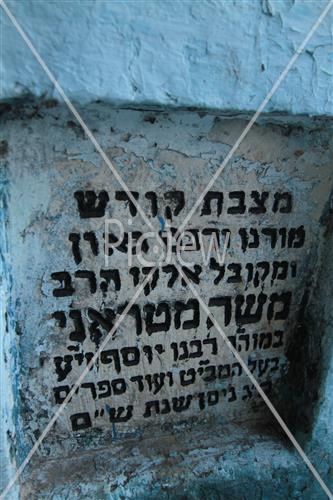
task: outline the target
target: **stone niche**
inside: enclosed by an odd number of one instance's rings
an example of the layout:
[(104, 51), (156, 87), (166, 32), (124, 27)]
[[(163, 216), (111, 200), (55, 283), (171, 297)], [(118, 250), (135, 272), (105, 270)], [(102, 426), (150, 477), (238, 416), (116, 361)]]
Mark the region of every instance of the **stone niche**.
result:
[[(149, 272), (156, 241), (147, 237), (141, 244), (146, 263), (126, 250), (150, 229), (69, 111), (53, 102), (43, 106), (26, 106), (6, 112), (3, 119), (2, 176), (6, 207), (6, 275), (8, 279), (8, 319), (12, 357), (10, 362), (15, 410), (16, 437), (11, 445), (22, 458), (34, 443)], [(320, 330), (315, 332), (312, 351), (305, 348), (309, 338), (302, 337), (305, 309), (315, 285), (325, 239), (325, 217), (329, 204), (333, 174), (329, 159), (332, 152), (331, 133), (320, 120), (268, 116), (255, 125), (205, 197), (187, 226), (195, 244), (182, 252), (181, 266), (263, 389), (289, 422), (294, 394), (299, 404), (307, 390), (302, 386), (319, 382), (304, 378), (294, 366), (319, 365)], [(238, 434), (258, 423), (263, 431), (271, 418), (259, 395), (171, 261), (162, 263), (106, 346), (44, 441), (35, 460), (83, 457), (86, 450), (117, 450), (124, 443), (128, 450), (147, 437), (151, 449), (164, 437), (179, 434), (179, 447), (185, 450), (185, 432), (206, 432), (198, 441), (215, 440), (215, 426), (239, 425)], [(85, 121), (160, 235), (178, 228), (248, 122), (244, 118), (185, 111), (144, 111), (112, 108), (95, 103), (80, 110)], [(119, 239), (118, 228), (110, 219), (122, 221), (124, 231), (121, 244), (105, 255), (105, 240)], [(213, 237), (217, 244), (208, 256), (208, 246)], [(218, 260), (226, 247), (225, 263)]]

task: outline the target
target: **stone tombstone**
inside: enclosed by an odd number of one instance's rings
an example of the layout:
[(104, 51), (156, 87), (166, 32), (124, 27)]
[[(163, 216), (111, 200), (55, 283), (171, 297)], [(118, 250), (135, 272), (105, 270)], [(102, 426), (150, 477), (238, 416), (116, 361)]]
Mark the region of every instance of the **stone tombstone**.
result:
[[(15, 384), (18, 426), (27, 449), (35, 442), (152, 268), (157, 241), (146, 233), (151, 231), (124, 190), (67, 110), (59, 105), (34, 112), (21, 110), (20, 119), (10, 114), (5, 119), (5, 149), (1, 158), (7, 203), (6, 220), (7, 265), (10, 276), (10, 298), (9, 321), (15, 326)], [(267, 118), (254, 127), (208, 192), (188, 224), (179, 264), (267, 395), (273, 398), (290, 367), (286, 350), (309, 284), (320, 259), (322, 237), (325, 230), (321, 223), (332, 182), (325, 131), (292, 124), (285, 127), (277, 118)], [(119, 440), (162, 431), (166, 425), (191, 425), (211, 418), (237, 422), (266, 418), (266, 410), (254, 387), (171, 260), (160, 263), (124, 319), (114, 332), (45, 440), (41, 452), (55, 457), (67, 450), (100, 446)], [(95, 103), (80, 111), (88, 126), (161, 237), (176, 231), (246, 125), (245, 119), (183, 111), (161, 112), (113, 109)], [(135, 253), (140, 239), (141, 254)], [(175, 256), (175, 240), (170, 253)]]

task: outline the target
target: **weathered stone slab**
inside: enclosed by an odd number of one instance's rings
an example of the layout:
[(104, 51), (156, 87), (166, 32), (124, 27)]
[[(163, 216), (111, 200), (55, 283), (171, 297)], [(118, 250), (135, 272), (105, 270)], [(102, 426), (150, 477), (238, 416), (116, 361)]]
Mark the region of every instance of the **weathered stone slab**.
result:
[[(6, 232), (10, 257), (11, 293), (10, 319), (15, 326), (17, 356), (15, 388), (18, 393), (17, 418), (23, 445), (29, 448), (47, 424), (151, 268), (156, 242), (150, 236), (142, 246), (144, 260), (127, 253), (127, 247), (149, 229), (81, 130), (63, 108), (55, 107), (18, 120), (10, 116), (6, 122), (6, 149), (4, 165), (8, 203)], [(321, 224), (332, 184), (332, 173), (329, 162), (329, 134), (318, 127), (283, 126), (269, 120), (255, 127), (222, 173), (189, 223), (197, 249), (183, 252), (180, 264), (264, 390), (274, 399), (289, 369), (288, 346), (318, 267), (324, 228)], [(43, 444), (43, 453), (58, 457), (77, 448), (86, 449), (151, 433), (162, 434), (169, 425), (199, 423), (211, 418), (237, 422), (265, 419), (266, 411), (250, 381), (207, 318), (171, 260), (163, 262), (109, 342)], [(186, 112), (161, 113), (110, 109), (96, 105), (84, 109), (83, 117), (158, 232), (165, 237), (168, 227), (178, 228), (245, 125), (245, 120)], [(112, 219), (122, 222), (126, 234), (122, 244), (105, 259), (105, 231), (119, 235)], [(211, 236), (216, 235), (219, 253), (206, 254)], [(230, 239), (224, 264), (219, 261), (227, 235)]]

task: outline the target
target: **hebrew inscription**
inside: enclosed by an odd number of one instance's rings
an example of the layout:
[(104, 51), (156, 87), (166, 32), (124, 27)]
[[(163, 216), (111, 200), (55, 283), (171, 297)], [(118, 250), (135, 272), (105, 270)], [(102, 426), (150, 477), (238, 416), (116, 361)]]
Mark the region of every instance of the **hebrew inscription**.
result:
[[(64, 119), (47, 118), (51, 133), (43, 162), (36, 153), (22, 160), (22, 175), (15, 178), (15, 203), (21, 200), (25, 210), (15, 209), (21, 218), (10, 234), (14, 265), (13, 298), (21, 366), (19, 372), (20, 394), (28, 411), (22, 418), (33, 442), (67, 397), (80, 375), (98, 351), (97, 359), (70, 399), (50, 436), (56, 442), (66, 436), (70, 447), (83, 435), (99, 436), (98, 447), (106, 439), (125, 439), (164, 425), (218, 418), (240, 422), (264, 417), (264, 406), (254, 387), (191, 291), (179, 268), (200, 295), (251, 372), (269, 397), (274, 398), (289, 370), (288, 346), (312, 276), (308, 271), (317, 266), (322, 232), (319, 222), (324, 206), (329, 167), (320, 175), (309, 176), (311, 165), (290, 153), (291, 141), (278, 127), (258, 126), (254, 131), (256, 148), (233, 159), (206, 194), (186, 227), (182, 227), (183, 221), (231, 147), (220, 141), (216, 117), (201, 117), (194, 113), (161, 115), (153, 122), (145, 120), (143, 111), (118, 111), (95, 122), (96, 133), (107, 154), (128, 186), (130, 193), (118, 184), (85, 137), (69, 136)], [(154, 230), (143, 219), (135, 203), (140, 205)], [(301, 150), (302, 136), (293, 139), (297, 151)], [(320, 188), (322, 195), (314, 201), (313, 191)], [(37, 117), (30, 122), (32, 127), (40, 127)], [(120, 325), (118, 321), (127, 307), (128, 311)], [(132, 304), (131, 299), (141, 287), (141, 292)], [(266, 138), (261, 146), (262, 128)], [(269, 138), (270, 151), (264, 148)]]
[[(101, 425), (153, 419), (193, 415), (214, 407), (223, 413), (230, 405), (239, 408), (256, 396), (239, 363), (235, 362), (209, 318), (205, 317), (196, 298), (189, 293), (187, 282), (182, 278), (174, 264), (159, 261), (150, 280), (144, 287), (141, 300), (131, 305), (122, 329), (122, 341), (115, 343), (116, 333), (112, 336), (108, 348), (101, 351), (93, 372), (77, 389), (68, 406), (73, 409), (69, 416), (72, 430), (77, 431)], [(188, 230), (194, 242), (190, 249), (183, 244), (184, 256), (189, 251), (196, 261), (181, 266), (184, 273), (193, 284), (204, 287), (204, 299), (221, 326), (227, 329), (229, 339), (260, 383), (270, 393), (273, 385), (288, 368), (283, 354), (285, 331), (293, 301), (293, 289), (297, 279), (298, 263), (296, 250), (301, 252), (306, 242), (306, 231), (303, 224), (296, 227), (290, 224), (291, 220), (278, 218), (282, 214), (293, 214), (293, 196), (290, 191), (239, 191), (208, 191), (199, 210), (198, 226)], [(111, 231), (88, 231), (84, 226), (80, 232), (68, 231), (67, 244), (75, 267), (54, 271), (50, 275), (53, 285), (52, 293), (60, 307), (52, 313), (55, 329), (66, 342), (66, 349), (50, 359), (50, 369), (54, 374), (53, 398), (56, 405), (63, 403), (75, 382), (75, 375), (87, 365), (105, 337), (111, 330), (136, 291), (153, 266), (135, 265), (118, 265), (139, 254), (149, 255), (151, 235), (135, 229), (135, 222), (138, 217), (137, 208), (125, 191), (112, 192), (79, 189), (72, 194), (76, 202), (74, 217), (81, 221), (104, 218), (109, 226), (113, 223), (107, 217), (108, 204), (127, 210), (125, 217), (132, 227), (120, 237)], [(168, 236), (175, 237), (169, 248), (172, 255), (177, 254), (177, 238), (182, 238), (175, 223), (187, 208), (186, 193), (180, 190), (144, 192), (132, 191), (132, 195), (154, 219), (164, 222), (157, 234), (168, 247)], [(294, 249), (291, 258), (276, 260), (271, 250)], [(238, 224), (222, 225), (219, 219), (228, 220), (228, 215), (239, 216)], [(233, 256), (222, 260), (219, 254), (224, 243)], [(88, 402), (84, 412), (75, 412), (81, 397)], [(247, 223), (247, 214), (254, 214), (258, 220), (256, 226)], [(255, 259), (255, 252), (259, 248), (268, 255), (266, 259)], [(205, 253), (212, 235), (216, 244), (214, 251)], [(64, 307), (62, 299), (71, 297), (76, 306)], [(181, 291), (177, 300), (174, 295), (176, 290)], [(120, 298), (122, 290), (125, 301)]]

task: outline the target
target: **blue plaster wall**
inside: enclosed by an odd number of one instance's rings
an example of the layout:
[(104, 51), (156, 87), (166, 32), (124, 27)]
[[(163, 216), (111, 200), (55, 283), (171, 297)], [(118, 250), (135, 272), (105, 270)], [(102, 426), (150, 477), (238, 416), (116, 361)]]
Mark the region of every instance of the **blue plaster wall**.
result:
[[(256, 109), (327, 3), (321, 0), (311, 1), (290, 0), (278, 1), (267, 0), (241, 1), (186, 1), (180, 2), (154, 1), (41, 1), (31, 0), (7, 1), (8, 5), (70, 98), (83, 104), (98, 99), (107, 101), (115, 105), (197, 107), (223, 111), (242, 112)], [(332, 86), (333, 62), (332, 47), (332, 10), (314, 36), (290, 73), (268, 105), (265, 111), (315, 115), (333, 115)], [(1, 99), (30, 96), (59, 97), (49, 81), (5, 14), (1, 11)], [(326, 355), (324, 377), (314, 432), (314, 453), (324, 445), (325, 454), (331, 453), (329, 428), (333, 428), (332, 381), (332, 363)], [(331, 353), (332, 321), (328, 280), (319, 304), (324, 302), (327, 319), (326, 352)], [(10, 476), (9, 449), (4, 449), (2, 466), (5, 480), (7, 471)], [(11, 395), (7, 393), (6, 417), (11, 406)], [(2, 373), (2, 383), (7, 382), (8, 374)]]
[[(255, 110), (269, 90), (326, 5), (326, 0), (302, 0), (148, 1), (112, 1), (78, 0), (62, 1), (8, 0), (8, 5), (70, 98), (82, 102), (98, 99), (107, 100), (115, 104), (179, 106), (189, 106), (238, 111)], [(329, 49), (332, 42), (332, 10), (311, 40), (285, 81), (267, 106), (267, 111), (329, 115), (333, 115), (332, 90), (333, 55)], [(5, 14), (2, 13), (3, 62), (2, 67), (2, 94), (5, 99), (30, 93), (39, 96), (44, 93), (57, 97), (56, 92)]]
[[(323, 474), (328, 474), (330, 484), (333, 485), (333, 470), (327, 465), (332, 463), (333, 453), (333, 346), (333, 310), (332, 306), (333, 288), (333, 236), (331, 230), (327, 235), (326, 256), (323, 260), (322, 268), (318, 280), (319, 286), (315, 291), (315, 295), (312, 306), (316, 312), (317, 322), (311, 327), (322, 333), (322, 367), (321, 386), (319, 389), (317, 410), (312, 431), (312, 438), (308, 445), (309, 452), (315, 454), (317, 461), (317, 465)], [(332, 220), (332, 207), (330, 213), (330, 220)]]

